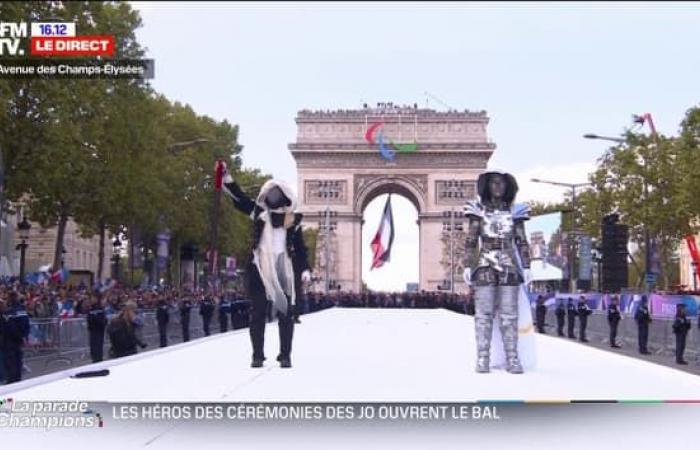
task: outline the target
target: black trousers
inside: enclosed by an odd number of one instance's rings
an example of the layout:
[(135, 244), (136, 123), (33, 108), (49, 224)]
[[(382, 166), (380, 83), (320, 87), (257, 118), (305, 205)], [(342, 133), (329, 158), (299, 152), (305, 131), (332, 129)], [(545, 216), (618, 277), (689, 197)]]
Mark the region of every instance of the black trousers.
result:
[(3, 353), (6, 376), (6, 382), (11, 383), (21, 381), (23, 364), (23, 353), (21, 347), (16, 347), (12, 346), (10, 347), (3, 347)]
[(104, 339), (105, 335), (104, 330), (91, 330), (89, 333), (90, 355), (91, 355), (92, 362), (99, 362), (103, 361), (103, 357)]
[(545, 333), (544, 325), (545, 325), (545, 318), (538, 315), (536, 319), (536, 324), (538, 333)]
[(574, 329), (575, 331), (575, 316), (569, 316), (568, 319), (568, 337), (570, 338), (574, 338), (575, 336)]
[(586, 339), (587, 318), (588, 317), (582, 317), (580, 320), (579, 339), (582, 341)]
[(227, 332), (228, 330), (228, 314), (225, 314), (220, 312), (219, 315), (220, 332)]
[(686, 345), (686, 339), (687, 335), (684, 333), (678, 333), (674, 336), (676, 336), (676, 362), (683, 361), (683, 357)]
[(183, 341), (186, 342), (190, 340), (190, 331), (189, 320), (190, 320), (189, 316), (186, 316), (181, 318), (182, 331)]
[(647, 324), (639, 324), (638, 327), (638, 344), (640, 352), (646, 352), (648, 351), (647, 347), (649, 331), (649, 328)]
[(158, 328), (160, 340), (160, 347), (167, 347), (168, 343), (167, 342), (167, 322), (158, 322)]
[[(265, 328), (269, 311), (268, 307), (269, 303), (267, 299), (262, 281), (256, 268), (254, 266), (248, 273), (248, 294), (251, 299), (251, 312), (250, 316), (249, 332), (253, 349), (253, 359), (264, 359), (264, 340)], [(287, 309), (287, 313), (283, 315), (279, 313), (277, 313), (280, 344), (280, 354), (282, 358), (289, 358), (291, 354), (294, 328), (294, 308), (290, 303)]]
[(610, 337), (609, 335), (610, 341), (610, 345), (614, 345), (616, 342), (616, 340), (618, 332), (618, 328), (619, 322), (617, 321), (611, 321), (613, 322), (609, 322), (610, 328)]
[(557, 316), (557, 332), (559, 336), (564, 336), (564, 335), (565, 317), (563, 316)]
[(205, 337), (210, 335), (210, 325), (212, 317), (211, 315), (204, 315), (202, 316), (203, 324), (203, 329)]

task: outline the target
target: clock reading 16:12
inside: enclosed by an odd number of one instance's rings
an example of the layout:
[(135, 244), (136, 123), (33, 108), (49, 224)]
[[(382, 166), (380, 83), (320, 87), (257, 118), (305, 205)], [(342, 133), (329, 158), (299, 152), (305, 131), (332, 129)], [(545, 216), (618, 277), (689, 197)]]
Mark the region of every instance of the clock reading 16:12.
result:
[(31, 37), (75, 37), (75, 32), (76, 30), (75, 23), (49, 22), (38, 22), (34, 23), (31, 23)]

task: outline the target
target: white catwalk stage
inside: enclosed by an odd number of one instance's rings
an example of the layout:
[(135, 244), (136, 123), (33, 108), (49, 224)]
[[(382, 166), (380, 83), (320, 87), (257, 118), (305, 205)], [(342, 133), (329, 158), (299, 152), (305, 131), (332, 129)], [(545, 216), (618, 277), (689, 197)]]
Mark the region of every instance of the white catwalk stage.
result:
[[(0, 397), (12, 397), (18, 400), (71, 400), (125, 402), (163, 402), (336, 401), (465, 402), (483, 400), (505, 400), (558, 401), (587, 399), (650, 400), (698, 399), (700, 395), (700, 377), (670, 368), (577, 344), (566, 339), (543, 335), (536, 335), (537, 367), (521, 375), (512, 375), (498, 369), (487, 375), (474, 373), (475, 343), (473, 318), (443, 310), (359, 309), (336, 308), (302, 317), (302, 324), (296, 327), (291, 369), (281, 369), (275, 359), (279, 347), (276, 324), (268, 324), (265, 344), (267, 360), (263, 369), (249, 368), (251, 350), (247, 329), (225, 333), (114, 361), (109, 361), (32, 379), (0, 388)], [(81, 379), (68, 378), (73, 372), (109, 367), (109, 376)]]

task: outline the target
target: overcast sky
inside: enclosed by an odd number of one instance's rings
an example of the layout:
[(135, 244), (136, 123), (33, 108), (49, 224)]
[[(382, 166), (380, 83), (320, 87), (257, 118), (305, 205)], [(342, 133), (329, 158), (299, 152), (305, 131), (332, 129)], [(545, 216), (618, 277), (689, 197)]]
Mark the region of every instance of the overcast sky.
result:
[[(513, 172), (522, 186), (518, 200), (559, 201), (564, 190), (527, 181), (532, 177), (581, 183), (606, 147), (604, 142), (582, 140), (583, 133), (617, 135), (629, 125), (632, 113), (652, 112), (660, 133), (675, 134), (686, 109), (700, 102), (700, 5), (692, 3), (467, 3), (333, 3), (267, 4), (131, 2), (141, 11), (144, 23), (137, 36), (156, 63), (155, 88), (172, 99), (190, 104), (197, 112), (240, 125), (244, 164), (295, 183), (295, 167), (286, 145), (295, 140), (294, 116), (299, 109), (355, 108), (381, 101), (444, 108), (423, 94), (426, 90), (456, 109), (487, 110), (492, 120), (487, 131), (498, 147), (489, 165)], [(407, 281), (418, 281), (416, 212), (409, 202), (395, 196), (394, 208), (397, 236), (391, 265), (365, 278), (371, 288), (402, 289)], [(367, 207), (365, 236), (374, 233), (383, 205), (383, 196)]]

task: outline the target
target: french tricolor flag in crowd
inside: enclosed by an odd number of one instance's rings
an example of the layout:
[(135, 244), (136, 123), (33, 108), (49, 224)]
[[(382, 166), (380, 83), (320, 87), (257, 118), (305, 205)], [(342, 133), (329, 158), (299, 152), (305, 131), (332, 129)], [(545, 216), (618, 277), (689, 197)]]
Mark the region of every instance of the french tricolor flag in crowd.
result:
[(394, 237), (394, 232), (393, 217), (391, 205), (391, 195), (389, 195), (379, 224), (379, 227), (370, 245), (373, 252), (373, 262), (370, 270), (381, 267), (386, 262), (390, 261), (390, 255)]
[(55, 283), (60, 283), (64, 282), (68, 278), (69, 272), (67, 269), (63, 268), (62, 269), (54, 271), (51, 275), (51, 281)]
[(64, 302), (59, 313), (59, 318), (67, 318), (75, 316), (75, 311), (74, 309), (72, 300), (68, 299), (65, 303)]

